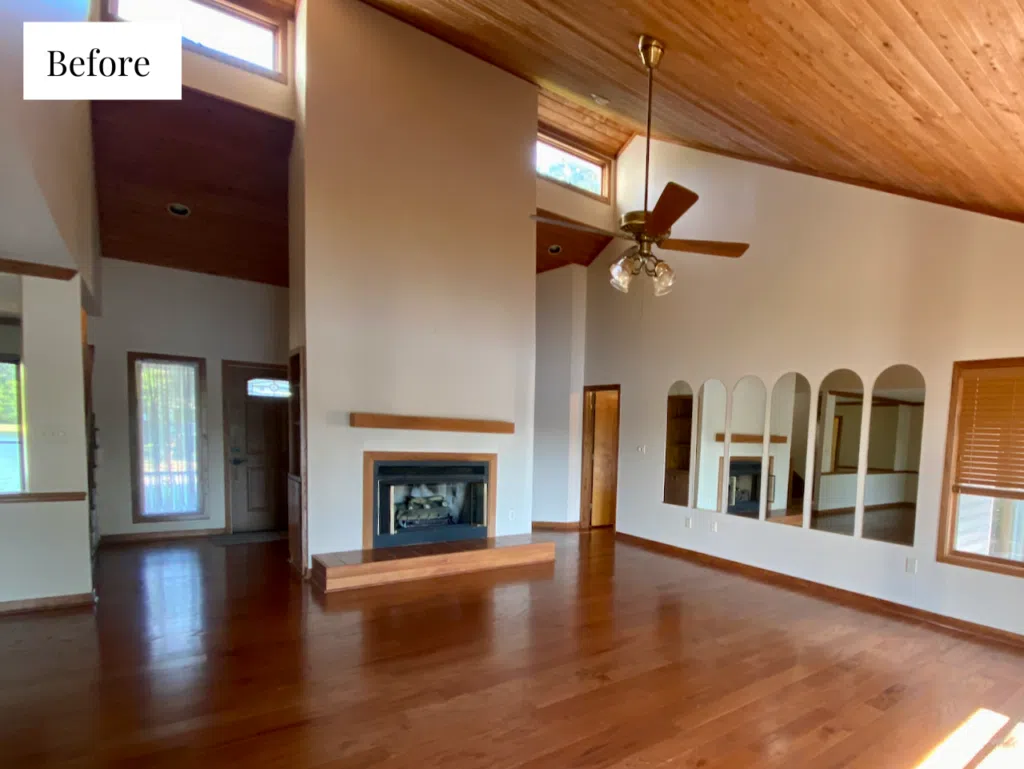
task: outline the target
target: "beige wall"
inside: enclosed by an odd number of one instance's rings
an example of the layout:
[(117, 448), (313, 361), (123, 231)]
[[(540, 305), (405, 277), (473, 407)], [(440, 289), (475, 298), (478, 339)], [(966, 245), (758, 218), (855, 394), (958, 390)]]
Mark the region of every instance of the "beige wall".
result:
[[(59, 281), (36, 278), (22, 278), (23, 367), (26, 434), (26, 474), (29, 492), (86, 492), (86, 448), (81, 327), (80, 277), (69, 281)], [(85, 593), (92, 591), (88, 513), (88, 502), (0, 504), (0, 602)]]
[[(1024, 354), (1024, 305), (1017, 296), (1024, 277), (1024, 225), (724, 158), (656, 141), (653, 148), (653, 190), (672, 179), (695, 190), (702, 198), (674, 229), (673, 236), (748, 241), (752, 249), (739, 261), (683, 254), (668, 256), (678, 275), (675, 292), (659, 300), (639, 290), (624, 296), (607, 286), (608, 252), (589, 270), (586, 382), (623, 384), (618, 527), (623, 531), (963, 619), (1024, 633), (1024, 616), (1008, 607), (1024, 605), (1024, 580), (937, 563), (935, 559), (952, 361)], [(771, 388), (787, 371), (805, 374), (815, 391), (830, 370), (850, 367), (866, 383), (897, 362), (914, 365), (923, 375), (928, 394), (923, 416), (916, 544), (909, 547), (663, 505), (664, 396), (672, 382), (721, 378), (730, 389), (743, 375), (756, 374)], [(635, 141), (619, 160), (619, 207), (634, 208), (642, 198), (642, 144)], [(907, 558), (918, 561), (917, 574), (906, 573)], [(858, 505), (864, 496), (863, 477), (857, 487)], [(693, 528), (685, 528), (685, 516), (694, 517)]]
[[(532, 164), (537, 105), (534, 87), (354, 0), (309, 4), (305, 150), (305, 314), (308, 383), (309, 537), (311, 553), (359, 548), (362, 543), (362, 452), (366, 450), (498, 452), (498, 534), (529, 531), (531, 517), (534, 357), (535, 227), (536, 182)], [(350, 411), (502, 419), (517, 423), (512, 436), (352, 429), (347, 426)]]
[[(221, 370), (223, 360), (283, 364), (287, 362), (288, 292), (285, 288), (113, 259), (104, 259), (105, 292), (103, 317), (89, 318), (89, 342), (95, 346), (94, 403), (101, 453), (96, 479), (100, 534), (105, 535), (224, 527), (225, 520), (223, 402)], [(159, 353), (202, 358), (206, 361), (207, 498), (208, 520), (136, 524), (132, 522), (127, 369), (128, 352)]]
[(533, 520), (559, 522), (578, 521), (580, 512), (582, 445), (582, 427), (587, 275), (586, 267), (571, 265), (536, 275), (536, 315), (537, 321), (535, 418), (534, 423)]

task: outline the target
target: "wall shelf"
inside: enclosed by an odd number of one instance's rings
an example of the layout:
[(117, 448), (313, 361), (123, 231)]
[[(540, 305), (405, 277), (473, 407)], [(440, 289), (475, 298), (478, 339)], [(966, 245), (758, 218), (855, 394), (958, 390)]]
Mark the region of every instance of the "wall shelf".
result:
[(458, 432), (491, 433), (496, 434), (513, 434), (515, 430), (515, 423), (495, 420), (417, 416), (356, 412), (351, 412), (350, 417), (350, 426), (365, 428), (417, 430)]

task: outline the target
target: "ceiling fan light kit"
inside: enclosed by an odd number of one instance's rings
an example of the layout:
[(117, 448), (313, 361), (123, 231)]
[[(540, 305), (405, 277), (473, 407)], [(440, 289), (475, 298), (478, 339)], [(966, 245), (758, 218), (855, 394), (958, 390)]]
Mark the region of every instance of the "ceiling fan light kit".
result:
[(661, 60), (665, 50), (664, 43), (646, 34), (640, 37), (638, 47), (640, 56), (648, 75), (648, 95), (645, 162), (644, 210), (623, 213), (620, 223), (620, 232), (611, 232), (577, 223), (536, 216), (535, 220), (561, 227), (617, 238), (632, 240), (635, 244), (610, 266), (611, 286), (626, 294), (634, 277), (642, 274), (651, 278), (655, 296), (664, 296), (672, 290), (675, 280), (674, 270), (653, 252), (653, 247), (667, 250), (735, 258), (741, 256), (749, 246), (743, 243), (673, 239), (669, 238), (673, 224), (699, 200), (697, 194), (673, 182), (668, 183), (651, 211), (648, 206), (649, 198), (650, 153), (653, 87), (653, 75)]

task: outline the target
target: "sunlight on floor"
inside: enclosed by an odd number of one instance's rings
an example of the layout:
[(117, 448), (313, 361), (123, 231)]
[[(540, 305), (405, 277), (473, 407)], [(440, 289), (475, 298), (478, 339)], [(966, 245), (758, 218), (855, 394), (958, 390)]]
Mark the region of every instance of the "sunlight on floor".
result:
[(1017, 724), (1005, 739), (978, 765), (977, 769), (1021, 769), (1024, 765), (1024, 721)]
[(1002, 728), (1010, 721), (1008, 717), (987, 709), (979, 709), (965, 721), (941, 743), (918, 765), (915, 769), (964, 769)]

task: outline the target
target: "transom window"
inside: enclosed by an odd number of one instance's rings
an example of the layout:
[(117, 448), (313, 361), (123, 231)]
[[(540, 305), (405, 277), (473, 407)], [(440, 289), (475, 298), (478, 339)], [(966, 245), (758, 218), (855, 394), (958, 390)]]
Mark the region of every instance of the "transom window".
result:
[(939, 560), (1024, 577), (1024, 359), (957, 362), (954, 366), (942, 523), (940, 533)]
[(289, 398), (291, 394), (289, 381), (282, 379), (254, 378), (247, 381), (247, 394), (251, 397), (274, 398)]
[(244, 2), (233, 3), (222, 0), (107, 0), (109, 17), (124, 21), (181, 20), (184, 44), (191, 49), (265, 74), (282, 75), (284, 71), (284, 24), (282, 20), (274, 20), (247, 10)]
[(608, 160), (579, 150), (550, 137), (540, 135), (536, 145), (536, 171), (541, 176), (603, 199), (608, 197)]
[(205, 363), (202, 359), (134, 353), (128, 353), (132, 452), (133, 519), (137, 522), (156, 520), (176, 520), (205, 517), (205, 449), (204, 414)]

